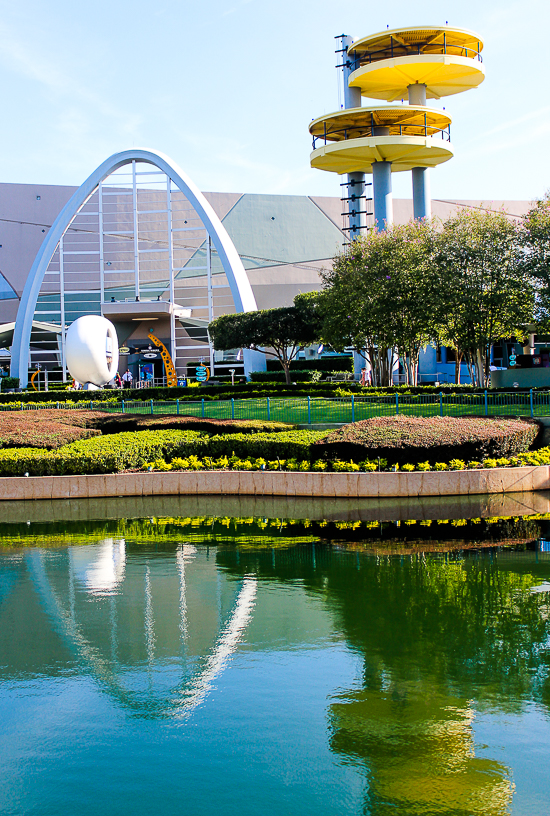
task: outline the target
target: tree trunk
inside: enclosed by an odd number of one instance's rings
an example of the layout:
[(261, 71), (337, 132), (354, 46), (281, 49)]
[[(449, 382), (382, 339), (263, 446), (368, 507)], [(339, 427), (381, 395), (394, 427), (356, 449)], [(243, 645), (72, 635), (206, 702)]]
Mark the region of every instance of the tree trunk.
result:
[(291, 385), (290, 368), (290, 363), (286, 360), (282, 362), (285, 375), (286, 386), (287, 385)]
[(419, 349), (411, 349), (409, 357), (410, 363), (410, 376), (409, 378), (411, 386), (416, 387), (418, 384), (418, 376), (419, 354)]
[(476, 351), (476, 363), (478, 384), (482, 387), (485, 387), (486, 383), (485, 367), (485, 363), (482, 350), (478, 348)]
[(457, 348), (456, 350), (455, 365), (455, 384), (460, 384), (461, 374), (461, 367), (462, 355)]

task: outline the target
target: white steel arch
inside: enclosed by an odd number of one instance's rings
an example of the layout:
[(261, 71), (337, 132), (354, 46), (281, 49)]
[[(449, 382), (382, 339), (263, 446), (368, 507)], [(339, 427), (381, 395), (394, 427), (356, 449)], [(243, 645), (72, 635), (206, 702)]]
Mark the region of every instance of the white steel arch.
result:
[(36, 256), (26, 281), (17, 315), (11, 352), (11, 376), (19, 378), (21, 388), (28, 385), (29, 349), (32, 324), (38, 298), (46, 270), (59, 244), (74, 218), (106, 178), (121, 167), (136, 161), (154, 165), (168, 177), (191, 203), (212, 240), (217, 251), (227, 279), (236, 311), (240, 312), (255, 311), (257, 307), (249, 280), (241, 260), (226, 230), (211, 206), (201, 192), (180, 167), (159, 151), (140, 149), (133, 149), (115, 154), (102, 163), (77, 190), (60, 212), (46, 236)]

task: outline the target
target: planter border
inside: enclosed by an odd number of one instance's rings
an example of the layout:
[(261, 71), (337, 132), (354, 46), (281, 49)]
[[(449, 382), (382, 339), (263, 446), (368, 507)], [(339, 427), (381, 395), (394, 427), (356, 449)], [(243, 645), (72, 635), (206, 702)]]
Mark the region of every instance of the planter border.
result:
[(129, 496), (188, 495), (308, 496), (312, 497), (377, 498), (472, 495), (550, 490), (550, 465), (456, 471), (354, 473), (230, 471), (175, 471), (63, 476), (13, 477), (0, 477), (0, 501), (93, 498)]

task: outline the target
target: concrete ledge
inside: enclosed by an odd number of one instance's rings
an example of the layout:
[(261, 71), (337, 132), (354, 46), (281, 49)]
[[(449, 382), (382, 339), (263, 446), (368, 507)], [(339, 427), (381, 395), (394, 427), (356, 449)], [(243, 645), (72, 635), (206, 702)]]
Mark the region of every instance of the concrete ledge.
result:
[(550, 490), (550, 465), (465, 471), (374, 473), (326, 473), (221, 471), (129, 473), (74, 476), (0, 477), (0, 501), (13, 501), (143, 496), (197, 495), (315, 497), (332, 498), (386, 498), (516, 493)]

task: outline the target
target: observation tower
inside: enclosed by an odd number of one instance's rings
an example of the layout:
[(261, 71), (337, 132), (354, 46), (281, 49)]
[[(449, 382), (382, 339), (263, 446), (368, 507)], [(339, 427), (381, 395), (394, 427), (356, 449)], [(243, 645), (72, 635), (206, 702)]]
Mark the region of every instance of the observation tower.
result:
[[(310, 157), (311, 167), (348, 176), (343, 186), (347, 193), (342, 200), (347, 202), (350, 241), (357, 237), (366, 226), (365, 174), (372, 174), (375, 227), (380, 230), (393, 221), (391, 172), (412, 171), (414, 219), (431, 217), (431, 205), (428, 170), (450, 159), (453, 155), (450, 134), (451, 117), (444, 111), (427, 105), (427, 100), (438, 99), (477, 87), (485, 77), (481, 53), (484, 44), (478, 35), (465, 29), (431, 26), (415, 26), (384, 31), (355, 41), (345, 34), (337, 38), (342, 43), (336, 54), (341, 54), (344, 79), (344, 104), (342, 110), (322, 116), (312, 121), (309, 127), (313, 140), (313, 151)], [(390, 104), (362, 106), (362, 97), (380, 100)]]

